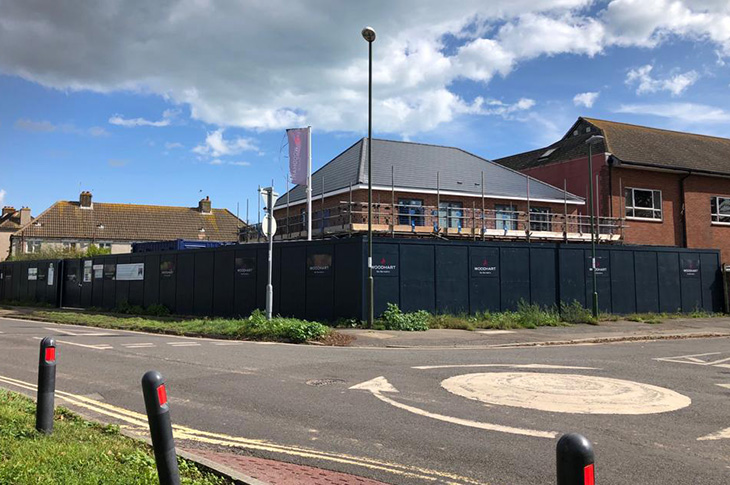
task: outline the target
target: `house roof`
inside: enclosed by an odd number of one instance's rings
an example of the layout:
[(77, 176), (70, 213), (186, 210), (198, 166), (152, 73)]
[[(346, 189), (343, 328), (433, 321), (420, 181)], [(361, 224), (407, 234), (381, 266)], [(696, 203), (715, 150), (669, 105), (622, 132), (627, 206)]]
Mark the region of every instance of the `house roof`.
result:
[(15, 211), (4, 215), (0, 215), (0, 231), (5, 232), (14, 232), (21, 228), (20, 219), (20, 211)]
[[(495, 162), (516, 170), (521, 170), (553, 163), (587, 156), (588, 148), (585, 142), (590, 136), (599, 133), (605, 137), (605, 144), (601, 143), (593, 150), (597, 152), (608, 152), (621, 162), (626, 164), (687, 171), (692, 171), (723, 175), (730, 175), (730, 139), (654, 128), (618, 122), (580, 117), (562, 139), (547, 147), (495, 160)], [(584, 128), (593, 128), (589, 133)]]
[[(509, 169), (458, 148), (409, 142), (373, 139), (372, 163), (373, 185), (390, 188), (392, 181), (396, 189), (437, 190), (437, 178), (440, 191), (459, 192), (474, 195), (481, 195), (481, 177), (484, 173), (484, 193), (488, 197), (527, 198), (527, 176)], [(367, 164), (368, 140), (363, 138), (312, 174), (312, 193), (314, 198), (323, 193), (329, 193), (368, 183)], [(564, 195), (562, 190), (540, 181), (530, 178), (530, 198), (563, 201)], [(298, 185), (289, 191), (289, 203), (305, 200), (305, 186)], [(287, 198), (285, 193), (276, 203), (276, 208), (286, 206)], [(582, 203), (583, 199), (568, 193), (568, 201)]]
[(239, 229), (244, 223), (226, 209), (212, 209), (210, 214), (203, 214), (197, 208), (109, 203), (94, 202), (92, 208), (81, 208), (78, 201), (58, 201), (36, 218), (33, 223), (27, 225), (14, 236), (47, 238), (92, 239), (103, 241), (148, 241), (182, 239), (202, 239), (214, 241), (237, 241)]

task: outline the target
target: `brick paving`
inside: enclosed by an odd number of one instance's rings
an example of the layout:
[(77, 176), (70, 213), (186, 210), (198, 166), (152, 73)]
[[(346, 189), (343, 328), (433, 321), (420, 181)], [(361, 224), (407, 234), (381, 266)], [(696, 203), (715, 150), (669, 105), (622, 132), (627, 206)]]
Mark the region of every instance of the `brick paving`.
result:
[(194, 450), (195, 454), (199, 455), (209, 460), (271, 485), (387, 485), (382, 482), (343, 473), (326, 470), (313, 467), (293, 464), (241, 455), (233, 453), (219, 452), (207, 450)]

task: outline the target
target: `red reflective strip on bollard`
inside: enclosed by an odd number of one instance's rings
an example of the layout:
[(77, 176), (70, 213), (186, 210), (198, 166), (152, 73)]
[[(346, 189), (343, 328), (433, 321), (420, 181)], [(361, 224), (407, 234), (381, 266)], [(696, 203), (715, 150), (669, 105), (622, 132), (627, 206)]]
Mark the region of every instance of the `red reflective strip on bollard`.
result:
[(164, 406), (167, 402), (167, 396), (165, 386), (164, 384), (157, 388), (158, 399), (159, 403), (160, 406)]
[(45, 350), (45, 359), (47, 362), (51, 362), (55, 361), (55, 347), (47, 347)]
[(584, 485), (595, 485), (594, 470), (594, 464), (591, 464), (584, 467)]

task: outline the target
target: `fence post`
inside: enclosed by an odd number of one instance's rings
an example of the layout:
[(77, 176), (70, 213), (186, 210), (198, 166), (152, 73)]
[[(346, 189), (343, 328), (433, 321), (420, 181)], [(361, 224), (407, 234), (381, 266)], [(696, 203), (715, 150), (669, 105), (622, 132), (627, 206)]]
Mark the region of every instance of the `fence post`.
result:
[(557, 485), (595, 485), (594, 453), (592, 445), (588, 439), (581, 435), (576, 433), (569, 433), (561, 437), (556, 446), (557, 480)]
[(171, 422), (164, 379), (158, 371), (149, 371), (142, 377), (142, 388), (156, 463), (160, 485), (180, 485), (180, 480), (176, 454), (172, 432)]
[(46, 337), (41, 340), (40, 347), (38, 377), (36, 419), (36, 429), (41, 433), (51, 434), (53, 430), (56, 365), (56, 347), (55, 340), (50, 337)]

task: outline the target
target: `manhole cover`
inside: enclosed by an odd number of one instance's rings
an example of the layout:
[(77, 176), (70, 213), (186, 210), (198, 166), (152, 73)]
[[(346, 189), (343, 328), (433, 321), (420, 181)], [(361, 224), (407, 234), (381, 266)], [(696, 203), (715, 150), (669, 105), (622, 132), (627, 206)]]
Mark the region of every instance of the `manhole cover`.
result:
[(339, 384), (347, 382), (343, 379), (333, 378), (326, 378), (324, 379), (314, 379), (306, 381), (306, 384), (312, 386), (316, 387), (320, 387), (335, 384)]

